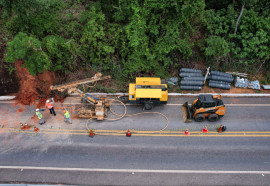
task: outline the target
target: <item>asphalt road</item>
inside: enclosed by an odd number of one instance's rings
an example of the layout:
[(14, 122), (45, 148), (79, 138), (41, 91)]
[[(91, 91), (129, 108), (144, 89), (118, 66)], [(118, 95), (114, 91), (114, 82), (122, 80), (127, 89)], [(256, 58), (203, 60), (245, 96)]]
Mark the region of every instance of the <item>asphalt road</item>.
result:
[[(47, 124), (41, 126), (38, 134), (23, 132), (13, 128), (19, 128), (15, 124), (28, 119), (33, 113), (33, 107), (27, 107), (24, 112), (15, 112), (19, 107), (5, 102), (0, 105), (2, 129), (0, 131), (0, 183), (35, 183), (68, 184), (103, 185), (269, 185), (270, 181), (270, 98), (229, 98), (223, 99), (226, 104), (226, 115), (217, 123), (201, 122), (183, 123), (180, 104), (187, 100), (191, 101), (195, 98), (183, 98), (179, 99), (173, 98), (168, 105), (155, 107), (153, 111), (163, 113), (170, 119), (165, 133), (160, 132), (166, 125), (166, 121), (162, 116), (155, 114), (144, 114), (137, 116), (125, 118), (116, 122), (108, 121), (99, 122), (95, 121), (90, 122), (88, 127), (100, 133), (91, 139), (85, 130), (85, 120), (73, 119), (73, 125), (64, 125), (58, 110), (55, 118), (45, 112)], [(220, 124), (227, 125), (228, 131), (219, 135), (216, 131), (216, 127)], [(128, 113), (134, 113), (141, 112), (141, 106), (128, 106)], [(125, 137), (124, 133), (127, 129), (144, 131), (138, 133), (134, 132), (131, 138)], [(68, 106), (76, 103), (76, 98), (70, 98), (66, 102)], [(204, 134), (200, 131), (206, 124), (209, 130), (209, 134)], [(184, 136), (182, 131), (187, 128), (191, 131), (191, 136)]]

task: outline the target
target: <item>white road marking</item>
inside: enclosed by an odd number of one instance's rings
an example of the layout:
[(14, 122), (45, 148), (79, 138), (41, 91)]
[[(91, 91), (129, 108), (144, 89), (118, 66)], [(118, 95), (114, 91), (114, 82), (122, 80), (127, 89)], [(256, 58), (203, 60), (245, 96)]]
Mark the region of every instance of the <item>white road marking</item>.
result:
[(265, 175), (266, 174), (270, 174), (270, 171), (229, 171), (209, 170), (156, 170), (136, 169), (108, 169), (88, 168), (72, 168), (52, 167), (41, 167), (23, 166), (0, 166), (0, 169), (17, 169), (36, 170), (47, 170), (54, 171), (52, 170), (59, 171), (75, 171), (94, 172), (120, 172), (139, 173), (182, 173), (201, 174), (261, 174)]

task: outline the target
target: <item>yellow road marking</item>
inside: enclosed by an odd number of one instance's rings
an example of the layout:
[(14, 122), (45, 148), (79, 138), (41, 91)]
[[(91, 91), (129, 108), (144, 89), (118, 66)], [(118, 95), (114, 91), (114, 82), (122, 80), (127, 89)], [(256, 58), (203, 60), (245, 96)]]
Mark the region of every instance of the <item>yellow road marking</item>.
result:
[[(135, 130), (129, 129), (131, 132), (136, 133), (173, 133), (171, 134), (178, 133), (182, 133), (185, 131), (183, 130), (167, 130), (163, 131), (157, 130)], [(40, 129), (40, 131), (48, 131), (57, 132), (66, 131), (83, 132), (87, 132), (87, 130), (73, 129)], [(270, 131), (227, 131), (224, 133), (234, 133), (238, 134), (253, 133), (251, 134), (255, 133), (270, 134)], [(124, 132), (124, 133), (128, 130), (109, 130), (93, 129), (93, 131), (97, 132), (101, 132), (101, 133), (105, 132), (106, 133), (111, 133)], [(202, 133), (202, 131), (194, 131), (190, 130), (190, 133)], [(2, 129), (7, 129), (20, 130), (19, 128), (4, 128)], [(208, 133), (218, 133), (215, 131), (208, 131)], [(31, 131), (29, 130), (24, 130), (27, 131)]]
[[(237, 134), (223, 133), (209, 134), (205, 134), (201, 132), (199, 133), (201, 134), (193, 134), (193, 132), (191, 132), (190, 135), (186, 136), (187, 138), (188, 136), (193, 137), (270, 137), (270, 135), (268, 134), (264, 135), (260, 134)], [(140, 133), (132, 133), (132, 136), (139, 136), (158, 137), (182, 137), (186, 135), (183, 134), (166, 134), (168, 133), (162, 134), (144, 133), (138, 134)], [(79, 132), (62, 132), (60, 133), (52, 131), (51, 132), (43, 131), (45, 132), (41, 131), (38, 133), (45, 134), (64, 135), (64, 134), (71, 135), (89, 135), (88, 132), (83, 132), (85, 133)], [(95, 134), (97, 135), (116, 136), (125, 136), (125, 132), (121, 133), (109, 133), (103, 132), (105, 133), (100, 133), (96, 132)], [(36, 133), (28, 131), (8, 131), (11, 133), (22, 133), (24, 132), (28, 134), (36, 134)]]

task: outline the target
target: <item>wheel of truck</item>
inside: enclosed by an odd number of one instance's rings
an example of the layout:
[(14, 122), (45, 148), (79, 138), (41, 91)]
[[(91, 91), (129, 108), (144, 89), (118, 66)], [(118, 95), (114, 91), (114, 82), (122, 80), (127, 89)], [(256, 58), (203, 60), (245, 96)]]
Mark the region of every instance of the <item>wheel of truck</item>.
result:
[(128, 97), (126, 96), (122, 96), (118, 98), (120, 99), (119, 100), (123, 102), (123, 103), (127, 103), (128, 101)]
[(144, 106), (145, 110), (151, 110), (153, 107), (152, 103), (145, 103)]
[(204, 121), (205, 117), (203, 114), (197, 114), (195, 117), (195, 121), (200, 122)]
[(208, 119), (210, 122), (214, 122), (218, 120), (219, 118), (217, 114), (212, 114), (208, 116)]

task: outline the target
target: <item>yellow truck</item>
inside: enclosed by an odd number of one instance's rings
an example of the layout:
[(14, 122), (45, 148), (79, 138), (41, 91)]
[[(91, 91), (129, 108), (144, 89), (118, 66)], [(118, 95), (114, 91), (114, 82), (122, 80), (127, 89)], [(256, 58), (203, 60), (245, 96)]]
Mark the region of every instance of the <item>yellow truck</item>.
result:
[(128, 102), (131, 104), (142, 104), (146, 110), (151, 110), (153, 107), (153, 105), (162, 104), (167, 104), (168, 97), (168, 93), (167, 84), (162, 84), (161, 80), (160, 78), (150, 77), (137, 77), (136, 79), (136, 83), (130, 83), (129, 86), (129, 93)]

